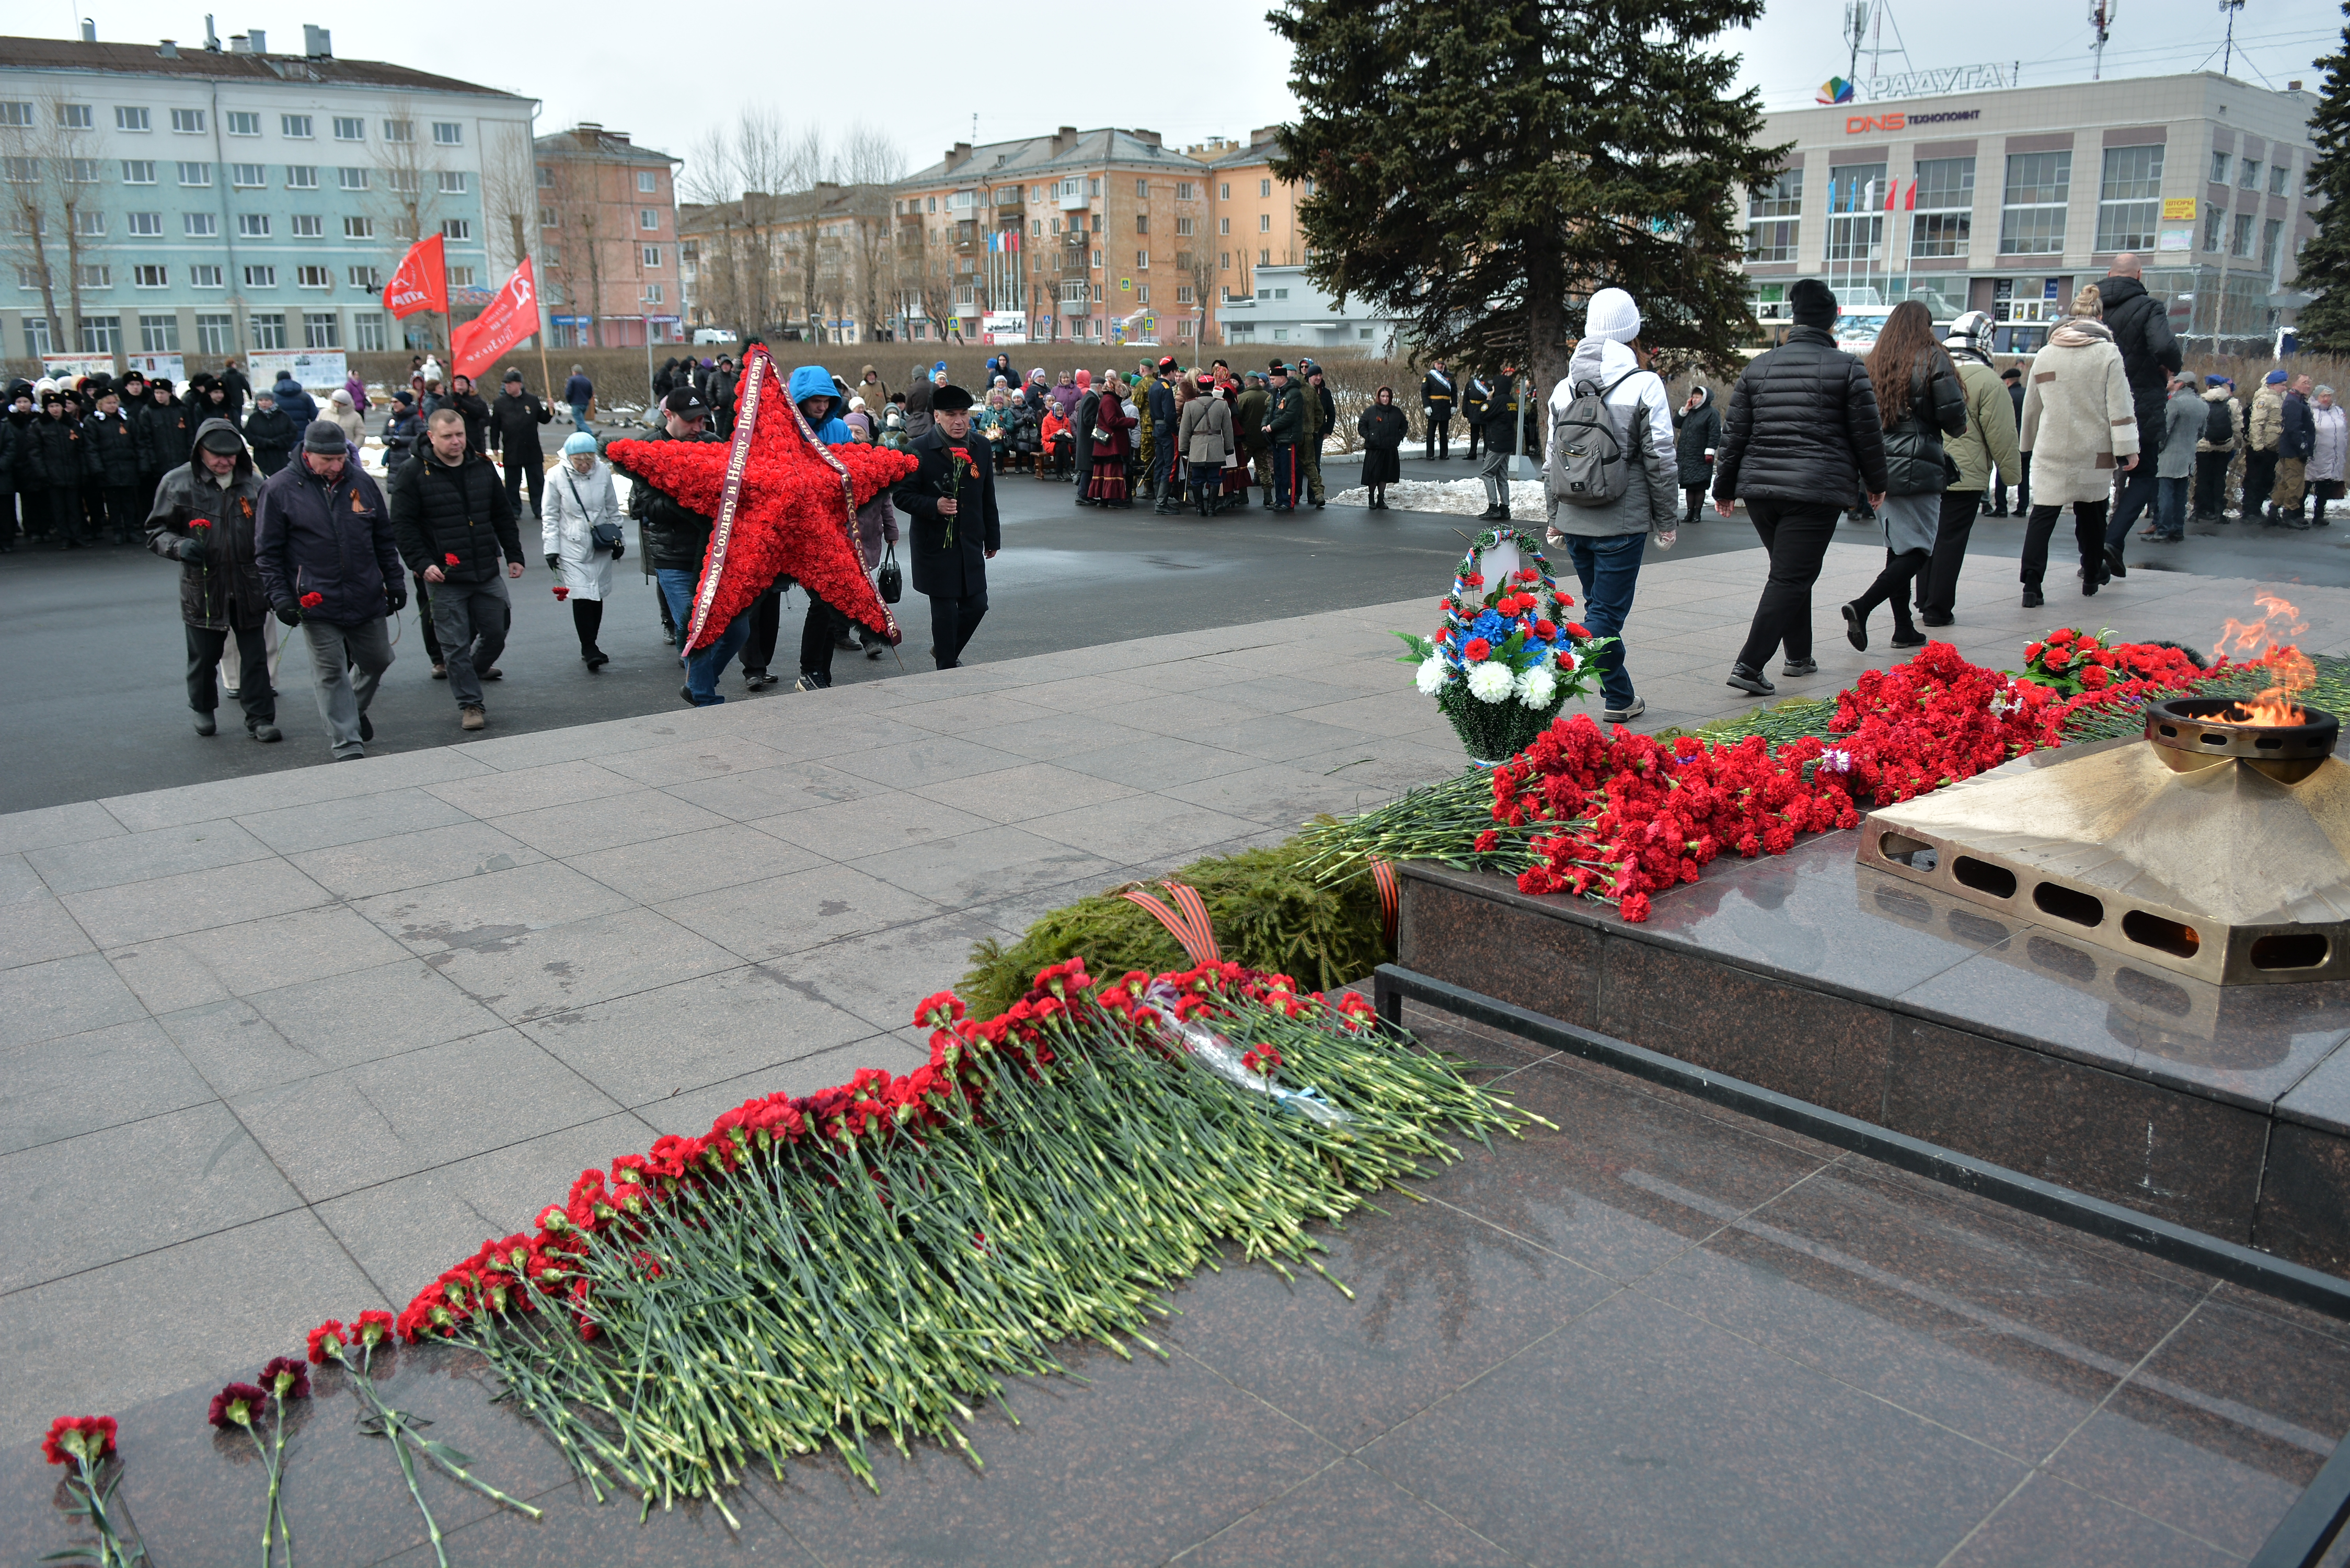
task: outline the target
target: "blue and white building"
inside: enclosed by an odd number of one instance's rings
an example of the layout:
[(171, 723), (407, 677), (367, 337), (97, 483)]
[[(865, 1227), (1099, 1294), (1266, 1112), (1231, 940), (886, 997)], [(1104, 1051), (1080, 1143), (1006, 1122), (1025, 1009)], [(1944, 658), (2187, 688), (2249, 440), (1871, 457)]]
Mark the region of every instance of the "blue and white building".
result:
[(497, 286), (513, 244), (484, 207), (484, 176), (517, 156), (526, 193), (534, 99), (387, 63), (336, 58), (327, 29), (307, 26), (301, 53), (272, 53), (260, 31), (190, 46), (97, 43), (87, 22), (80, 40), (0, 37), (0, 360), (21, 365), (46, 353), (184, 354), (191, 362), (269, 350), (380, 351), (401, 346), (400, 325), (382, 308), (380, 286), (420, 231), (444, 234), (452, 298)]

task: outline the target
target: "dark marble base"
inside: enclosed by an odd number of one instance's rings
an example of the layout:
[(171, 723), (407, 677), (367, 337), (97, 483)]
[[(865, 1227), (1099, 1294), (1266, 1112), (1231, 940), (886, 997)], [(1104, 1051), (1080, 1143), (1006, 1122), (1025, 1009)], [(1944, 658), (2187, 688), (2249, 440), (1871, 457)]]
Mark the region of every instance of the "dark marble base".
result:
[(2223, 988), (2151, 968), (2054, 930), (1990, 913), (1856, 864), (1851, 833), (1812, 838), (1787, 857), (1716, 863), (1700, 881), (1656, 896), (1649, 921), (1629, 926), (1611, 908), (1573, 898), (1524, 897), (1506, 879), (1414, 864), (1406, 867), (1399, 962), (1433, 978), (2317, 1269), (2350, 1278), (2350, 982)]
[[(1497, 1092), (1556, 1126), (1479, 1146), (1320, 1234), (1350, 1298), (1303, 1271), (1294, 1283), (1234, 1260), (1170, 1289), (1156, 1355), (1066, 1346), (1069, 1377), (1023, 1379), (969, 1428), (984, 1469), (924, 1443), (906, 1459), (875, 1444), (876, 1494), (828, 1456), (759, 1471), (728, 1496), (739, 1534), (705, 1503), (639, 1516), (632, 1497), (597, 1506), (471, 1355), (439, 1347), (397, 1353), (383, 1391), (473, 1458), (482, 1477), (545, 1511), (536, 1522), (424, 1475), (456, 1568), (763, 1563), (794, 1568), (1198, 1564), (1292, 1568), (1598, 1568), (1619, 1564), (2225, 1564), (2253, 1551), (2350, 1426), (2350, 1331), (2179, 1268), (1599, 1067), (1407, 1006), (1406, 1022), (1430, 1043), (1471, 1058)], [(121, 1503), (160, 1568), (254, 1563), (265, 1484), (249, 1443), (205, 1427), (206, 1386), (121, 1410)], [(434, 1559), (386, 1445), (359, 1432), (354, 1391), (330, 1374), (293, 1426), (286, 1495), (300, 1563), (429, 1568)], [(0, 1447), (0, 1533), (14, 1564), (67, 1547), (75, 1531), (55, 1509), (58, 1478), (23, 1432)], [(90, 1344), (89, 1356), (141, 1355), (140, 1346)]]

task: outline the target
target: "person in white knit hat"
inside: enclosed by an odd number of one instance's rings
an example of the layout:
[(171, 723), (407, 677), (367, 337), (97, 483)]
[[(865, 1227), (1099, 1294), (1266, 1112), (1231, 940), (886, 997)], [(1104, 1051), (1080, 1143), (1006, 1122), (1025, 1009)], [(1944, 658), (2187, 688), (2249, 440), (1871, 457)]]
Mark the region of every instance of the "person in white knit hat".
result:
[[(1596, 290), (1587, 306), (1585, 333), (1575, 348), (1568, 371), (1548, 397), (1552, 439), (1544, 446), (1552, 481), (1547, 486), (1549, 538), (1567, 545), (1586, 600), (1582, 618), (1592, 636), (1617, 639), (1596, 656), (1602, 676), (1605, 722), (1620, 723), (1638, 716), (1646, 709), (1625, 670), (1624, 623), (1627, 619), (1647, 542), (1653, 535), (1660, 549), (1669, 549), (1677, 538), (1678, 463), (1668, 394), (1639, 340), (1642, 321), (1633, 296), (1618, 287)], [(1624, 462), (1624, 490), (1604, 504), (1578, 504), (1562, 495), (1560, 424), (1581, 395), (1598, 393)]]

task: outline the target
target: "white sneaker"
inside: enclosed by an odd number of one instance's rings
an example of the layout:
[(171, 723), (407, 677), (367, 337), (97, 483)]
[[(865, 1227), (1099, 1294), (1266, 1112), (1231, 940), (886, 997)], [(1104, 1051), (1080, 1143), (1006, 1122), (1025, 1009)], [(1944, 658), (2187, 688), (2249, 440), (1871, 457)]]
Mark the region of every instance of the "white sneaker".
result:
[(1646, 710), (1645, 700), (1636, 696), (1628, 705), (1622, 709), (1603, 709), (1603, 722), (1609, 724), (1627, 723), (1642, 715)]

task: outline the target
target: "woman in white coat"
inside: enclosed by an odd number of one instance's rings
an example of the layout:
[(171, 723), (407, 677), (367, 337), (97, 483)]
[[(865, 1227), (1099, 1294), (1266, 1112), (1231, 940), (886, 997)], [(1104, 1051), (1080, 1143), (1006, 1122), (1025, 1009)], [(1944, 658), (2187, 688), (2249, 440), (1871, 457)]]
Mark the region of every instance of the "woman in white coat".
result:
[(2314, 439), (2305, 474), (2309, 495), (2314, 500), (2316, 526), (2327, 526), (2326, 503), (2345, 495), (2345, 470), (2350, 470), (2350, 414), (2337, 405), (2333, 387), (2317, 386), (2311, 400)]
[(2075, 295), (2071, 315), (2058, 324), (2030, 365), (2018, 447), (2033, 457), (2031, 477), (2033, 498), (2021, 564), (2023, 607), (2039, 607), (2049, 543), (2064, 504), (2074, 511), (2083, 595), (2095, 595), (2106, 575), (2104, 531), (2115, 473), (2134, 469), (2138, 460), (2138, 431), (2126, 376), (2113, 334), (2102, 322), (2103, 300), (2094, 286), (2085, 286)]
[[(610, 469), (597, 454), (594, 436), (579, 431), (565, 441), (561, 460), (548, 478), (543, 523), (543, 547), (549, 568), (559, 576), (557, 593), (570, 603), (584, 663), (592, 673), (609, 661), (597, 644), (604, 601), (609, 590), (609, 563), (624, 552), (620, 512)], [(598, 543), (595, 530), (603, 525), (611, 545)]]

